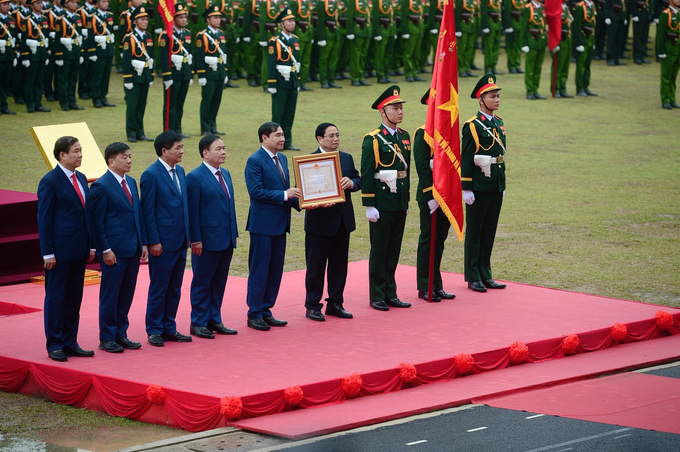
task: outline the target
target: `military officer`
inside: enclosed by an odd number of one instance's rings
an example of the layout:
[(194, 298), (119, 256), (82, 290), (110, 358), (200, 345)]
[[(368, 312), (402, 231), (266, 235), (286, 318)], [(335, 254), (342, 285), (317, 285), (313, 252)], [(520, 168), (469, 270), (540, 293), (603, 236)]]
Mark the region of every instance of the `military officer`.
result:
[(468, 288), (477, 292), (485, 292), (489, 289), (502, 289), (506, 286), (493, 280), (491, 269), (490, 260), (505, 189), (505, 167), (504, 158), (506, 142), (506, 132), (502, 120), (494, 113), (500, 106), (499, 91), (495, 75), (488, 73), (479, 80), (471, 94), (471, 98), (479, 100), (479, 112), (463, 124), (461, 146), (461, 178), (464, 202), (466, 203), (466, 227), (464, 247), (464, 256), (465, 279), (468, 283)]
[[(237, 9), (231, 1), (225, 0), (221, 0), (222, 11), (221, 28), (225, 34), (225, 43), (228, 65), (226, 74), (230, 79), (224, 84), (224, 88), (238, 88), (240, 87), (232, 82), (233, 76), (238, 73), (238, 68), (235, 63), (235, 59), (237, 41), (240, 40), (238, 27), (236, 21)], [(237, 75), (235, 79), (239, 79)]]
[[(122, 42), (124, 37), (134, 29), (134, 25), (131, 19), (132, 14), (136, 8), (142, 5), (142, 0), (131, 0), (125, 4), (128, 5), (129, 3), (129, 8), (125, 9), (121, 12), (120, 12), (118, 24), (118, 45), (121, 50), (122, 48)], [(122, 56), (121, 57), (121, 69), (122, 67)], [(119, 53), (122, 55), (122, 51)]]
[(60, 23), (53, 51), (56, 65), (58, 66), (56, 88), (60, 105), (64, 111), (85, 109), (77, 104), (75, 95), (80, 61), (83, 59), (81, 49), (83, 40), (81, 33), (83, 26), (80, 16), (77, 12), (78, 5), (76, 0), (66, 0), (64, 13), (60, 19)]
[(605, 0), (593, 0), (596, 7), (596, 16), (593, 60), (605, 60), (605, 52), (606, 48), (605, 43), (607, 30), (607, 26), (605, 22)]
[(522, 46), (521, 51), (526, 54), (525, 67), (525, 85), (528, 100), (544, 99), (546, 98), (538, 93), (538, 89), (540, 82), (541, 70), (547, 43), (546, 20), (545, 9), (543, 3), (544, 0), (532, 0), (527, 3), (524, 9), (522, 17), (522, 28), (521, 32)]
[(153, 71), (154, 61), (152, 57), (153, 51), (153, 36), (146, 31), (149, 23), (147, 7), (141, 6), (133, 12), (131, 17), (135, 28), (123, 38), (123, 77), (127, 103), (126, 114), (126, 126), (127, 138), (129, 142), (146, 141), (154, 141), (145, 135), (143, 122), (149, 88), (153, 83)]
[(669, 6), (660, 14), (657, 35), (657, 45), (660, 61), (661, 59), (661, 80), (660, 91), (663, 109), (680, 108), (680, 106), (676, 101), (676, 82), (680, 65), (680, 0), (670, 0)]
[(574, 11), (574, 32), (572, 44), (577, 53), (577, 59), (575, 73), (575, 82), (578, 96), (595, 96), (598, 95), (589, 90), (591, 72), (590, 67), (594, 52), (596, 52), (594, 46), (597, 10), (595, 5), (592, 0), (584, 0), (575, 6)]
[(628, 0), (628, 8), (633, 26), (633, 57), (635, 64), (651, 64), (645, 59), (650, 17), (650, 0)]
[[(183, 109), (189, 86), (193, 83), (193, 63), (191, 33), (185, 28), (188, 20), (188, 9), (185, 3), (178, 1), (175, 6), (173, 33), (170, 37), (164, 29), (159, 37), (160, 56), (163, 80), (165, 91), (164, 98), (163, 116), (164, 130), (171, 130), (178, 133), (184, 138), (190, 137), (182, 133), (182, 123)], [(168, 108), (169, 115), (165, 116)]]
[(389, 307), (410, 308), (410, 304), (398, 299), (395, 275), (400, 253), (410, 194), (410, 185), (409, 181), (411, 145), (409, 133), (398, 127), (403, 118), (403, 101), (400, 96), (400, 88), (396, 85), (392, 85), (382, 93), (372, 105), (372, 109), (379, 111), (382, 119), (382, 125), (364, 136), (362, 147), (361, 167), (362, 187), (362, 203), (366, 208), (366, 216), (369, 221), (370, 240), (369, 269), (370, 300), (369, 305), (376, 310), (388, 311)]
[(277, 19), (279, 15), (286, 7), (284, 0), (259, 0), (260, 6), (259, 5), (260, 16), (258, 42), (262, 56), (262, 62), (260, 68), (260, 78), (262, 82), (264, 91), (267, 92), (267, 85), (266, 81), (268, 77), (268, 58), (267, 54), (268, 50), (268, 42), (270, 38), (276, 35), (277, 31)]
[(47, 52), (48, 46), (47, 35), (49, 31), (48, 19), (42, 14), (43, 8), (42, 1), (29, 1), (31, 12), (22, 23), (20, 31), (21, 35), (19, 47), (21, 64), (25, 68), (23, 88), (28, 113), (52, 111), (41, 105), (44, 71), (49, 59)]
[[(10, 14), (14, 19), (16, 30), (14, 46), (16, 50), (17, 59), (20, 60), (19, 45), (19, 34), (22, 26), (26, 19), (31, 13), (30, 7), (26, 0), (20, 0), (18, 6), (13, 9)], [(23, 91), (25, 67), (19, 64), (12, 69), (12, 87), (11, 91), (14, 98), (14, 103), (21, 105), (25, 105), (24, 95)]]
[(115, 107), (115, 104), (108, 102), (107, 98), (109, 87), (111, 68), (113, 60), (115, 36), (113, 31), (114, 21), (113, 14), (108, 11), (109, 0), (96, 0), (97, 9), (90, 15), (90, 31), (92, 38), (87, 54), (88, 58), (92, 63), (92, 100), (95, 108), (110, 107)]
[(619, 59), (623, 53), (623, 49), (627, 35), (627, 18), (626, 4), (624, 0), (606, 0), (604, 12), (605, 14), (605, 24), (607, 25), (606, 38), (606, 54), (607, 62), (608, 66), (627, 65)]
[(312, 0), (293, 0), (291, 3), (291, 8), (297, 19), (296, 26), (294, 34), (298, 37), (300, 50), (300, 57), (299, 61), (301, 65), (300, 74), (300, 91), (313, 91), (313, 88), (308, 88), (305, 84), (310, 74), (310, 70), (312, 50), (313, 31), (312, 20), (312, 11), (314, 8), (314, 4)]
[[(554, 53), (553, 58), (557, 58), (557, 68), (556, 75), (553, 74), (555, 68), (554, 64), (550, 64), (551, 70), (551, 93), (554, 89), (554, 98), (572, 98), (573, 96), (568, 94), (566, 90), (566, 85), (572, 53), (572, 24), (574, 20), (567, 4), (567, 0), (563, 0), (561, 15), (561, 41), (556, 52)], [(553, 80), (555, 80), (555, 85), (553, 88)]]
[(48, 21), (49, 31), (48, 33), (49, 41), (48, 55), (50, 55), (49, 62), (46, 67), (44, 72), (43, 87), (43, 93), (47, 102), (54, 102), (56, 99), (56, 77), (54, 51), (56, 36), (60, 27), (60, 21), (63, 11), (61, 0), (53, 0), (53, 4), (49, 6), (49, 3), (45, 4), (44, 14)]
[(260, 2), (256, 0), (248, 0), (244, 7), (244, 19), (243, 40), (246, 44), (245, 49), (246, 69), (249, 86), (254, 87), (260, 86), (263, 81), (261, 77), (262, 59), (262, 53), (260, 50)]
[[(424, 125), (416, 130), (413, 143), (413, 157), (419, 179), (416, 197), (418, 204), (420, 216), (420, 233), (417, 250), (417, 282), (418, 298), (438, 302), (444, 299), (452, 299), (456, 296), (443, 290), (440, 267), (444, 249), (444, 244), (450, 228), (450, 223), (446, 215), (441, 210), (436, 214), (435, 236), (434, 240), (431, 239), (432, 215), (439, 207), (438, 201), (433, 197), (433, 181), (432, 160), (434, 151), (425, 139)], [(433, 274), (433, 288), (431, 298), (428, 293), (430, 248), (433, 244), (435, 248)], [(429, 88), (421, 100), (422, 105), (427, 105), (430, 95)]]
[(459, 77), (476, 77), (476, 75), (470, 71), (474, 61), (474, 54), (475, 44), (479, 31), (480, 22), (479, 17), (480, 8), (477, 0), (456, 0), (454, 12), (455, 16), (457, 44), (457, 53)]
[(88, 100), (92, 98), (92, 90), (91, 83), (93, 75), (93, 63), (89, 58), (88, 51), (93, 48), (93, 38), (92, 33), (90, 33), (92, 21), (90, 16), (95, 13), (96, 7), (93, 0), (85, 0), (85, 3), (79, 8), (78, 12), (81, 17), (83, 28), (80, 33), (83, 38), (82, 46), (84, 53), (84, 60), (79, 66), (78, 94), (81, 99)]
[(500, 76), (501, 73), (496, 70), (496, 66), (500, 50), (500, 38), (502, 29), (501, 12), (501, 8), (502, 4), (501, 0), (481, 0), (481, 30), (483, 38), (485, 67), (485, 72), (491, 72)]
[(279, 16), (278, 21), (282, 26), (281, 32), (276, 36), (271, 38), (268, 43), (268, 90), (272, 95), (272, 122), (280, 124), (285, 137), (284, 150), (291, 150), (296, 151), (300, 149), (292, 145), (292, 128), (295, 116), (298, 92), (300, 88), (300, 65), (299, 43), (298, 38), (293, 33), (296, 26), (296, 18), (291, 9), (286, 9)]
[(423, 15), (426, 4), (423, 0), (403, 0), (401, 6), (401, 21), (400, 32), (402, 40), (402, 45), (404, 73), (407, 82), (420, 81), (426, 80), (418, 76), (419, 67), (418, 62), (420, 47), (424, 28)]
[(208, 27), (197, 34), (195, 54), (196, 60), (196, 68), (199, 84), (202, 88), (202, 96), (200, 108), (200, 122), (201, 134), (206, 135), (210, 133), (217, 135), (225, 135), (216, 128), (216, 120), (221, 102), (223, 88), (228, 79), (226, 73), (227, 61), (225, 35), (219, 28), (222, 15), (219, 3), (214, 3), (204, 13)]
[(424, 27), (421, 48), (421, 53), (419, 57), (419, 63), (420, 72), (426, 72), (424, 68), (429, 64), (428, 59), (431, 53), (436, 50), (440, 26), (443, 16), (443, 4), (444, 0), (429, 0), (429, 7), (425, 5), (426, 11), (423, 16), (424, 22)]
[(10, 13), (10, 0), (0, 0), (0, 114), (17, 114), (10, 110), (7, 103), (7, 99), (12, 82), (12, 71), (17, 62), (16, 51), (16, 22), (14, 18)]
[(319, 51), (319, 80), (323, 89), (334, 88), (343, 88), (335, 83), (335, 76), (339, 55), (337, 50), (339, 42), (338, 23), (338, 0), (318, 0), (315, 8), (315, 12), (318, 17), (315, 33), (316, 42), (320, 48)]
[(527, 0), (503, 0), (504, 28), (506, 43), (506, 49), (509, 73), (514, 74), (521, 74), (525, 72), (521, 68), (521, 40), (519, 39), (521, 31), (521, 17)]
[(375, 0), (372, 14), (374, 27), (373, 28), (373, 54), (378, 83), (385, 84), (394, 82), (390, 77), (392, 49), (388, 50), (388, 46), (396, 33), (395, 14), (391, 0)]

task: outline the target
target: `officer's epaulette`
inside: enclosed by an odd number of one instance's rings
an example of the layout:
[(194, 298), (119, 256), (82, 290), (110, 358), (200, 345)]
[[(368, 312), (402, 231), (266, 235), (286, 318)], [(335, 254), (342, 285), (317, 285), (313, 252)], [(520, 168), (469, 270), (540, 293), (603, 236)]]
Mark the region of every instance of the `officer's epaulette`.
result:
[(380, 131), (379, 127), (378, 129), (376, 129), (371, 132), (364, 135), (364, 138), (368, 136), (375, 137)]
[(477, 116), (476, 115), (474, 116), (468, 120), (464, 122), (466, 123), (464, 124), (468, 124), (470, 123), (476, 119), (477, 119)]
[(502, 118), (495, 114), (494, 113), (494, 117), (497, 119), (502, 120)]
[(299, 37), (297, 35), (293, 34), (292, 33), (292, 37), (297, 38), (295, 39), (299, 39)]
[(273, 36), (268, 40), (271, 42), (275, 42), (278, 38), (278, 36)]

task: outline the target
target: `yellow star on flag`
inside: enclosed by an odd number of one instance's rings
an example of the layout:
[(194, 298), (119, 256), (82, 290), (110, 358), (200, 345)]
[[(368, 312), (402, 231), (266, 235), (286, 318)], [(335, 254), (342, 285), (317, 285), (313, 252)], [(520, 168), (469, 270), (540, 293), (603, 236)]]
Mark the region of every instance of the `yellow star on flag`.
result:
[(438, 106), (437, 108), (440, 109), (449, 111), (451, 114), (451, 127), (453, 127), (459, 115), (458, 96), (457, 92), (452, 84), (450, 84), (450, 99), (449, 101)]

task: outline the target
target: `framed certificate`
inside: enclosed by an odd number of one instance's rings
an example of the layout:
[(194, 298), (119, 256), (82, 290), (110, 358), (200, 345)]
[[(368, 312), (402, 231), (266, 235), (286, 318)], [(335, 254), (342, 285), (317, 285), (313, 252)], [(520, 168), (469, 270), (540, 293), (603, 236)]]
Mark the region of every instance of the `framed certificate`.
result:
[(302, 197), (300, 200), (300, 207), (302, 208), (321, 205), (331, 203), (345, 202), (345, 193), (340, 184), (340, 180), (342, 176), (338, 151), (337, 152), (321, 153), (303, 156), (297, 156), (293, 157), (294, 170), (296, 181), (296, 187), (302, 191)]

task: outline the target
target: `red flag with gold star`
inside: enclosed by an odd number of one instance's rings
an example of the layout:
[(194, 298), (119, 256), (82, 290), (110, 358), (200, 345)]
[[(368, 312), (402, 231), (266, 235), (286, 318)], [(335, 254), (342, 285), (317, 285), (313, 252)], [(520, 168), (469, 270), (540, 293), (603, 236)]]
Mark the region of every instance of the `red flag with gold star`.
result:
[(443, 13), (436, 52), (425, 129), (425, 139), (433, 150), (433, 196), (437, 200), (442, 211), (447, 217), (456, 231), (459, 241), (463, 241), (463, 213), (460, 168), (461, 164), (459, 122), (457, 49), (456, 45), (454, 7), (452, 0), (444, 0)]
[[(168, 54), (169, 52), (168, 61), (171, 60), (173, 44), (173, 31), (174, 23), (175, 5), (174, 0), (159, 0), (158, 3), (157, 8), (159, 15), (162, 20), (166, 30), (167, 35), (169, 39)], [(169, 88), (165, 90), (166, 102), (166, 108), (164, 114), (164, 130), (168, 131), (169, 123), (169, 117), (171, 92)]]

